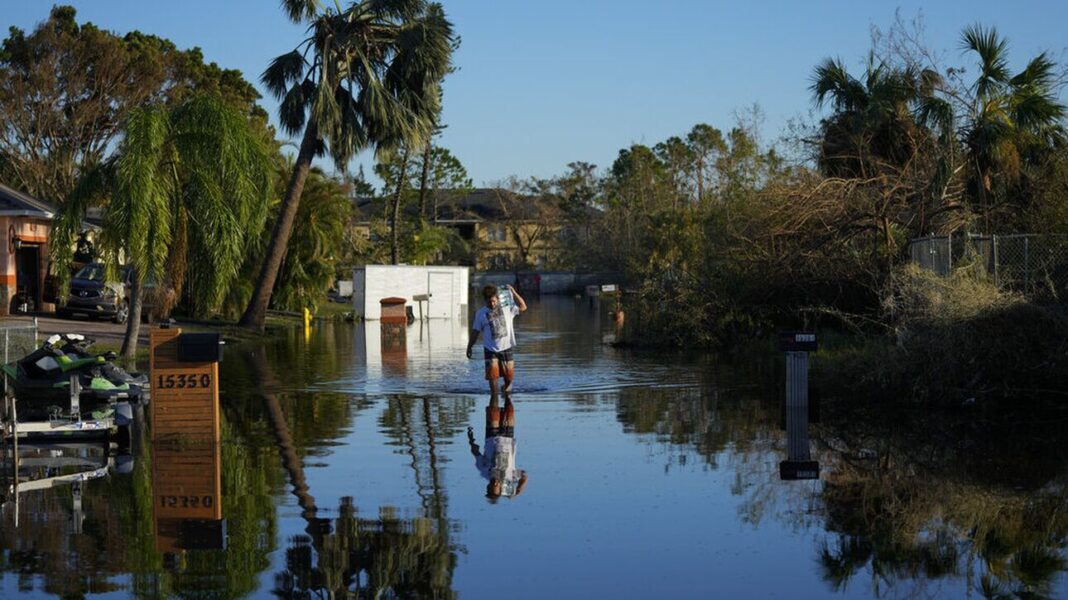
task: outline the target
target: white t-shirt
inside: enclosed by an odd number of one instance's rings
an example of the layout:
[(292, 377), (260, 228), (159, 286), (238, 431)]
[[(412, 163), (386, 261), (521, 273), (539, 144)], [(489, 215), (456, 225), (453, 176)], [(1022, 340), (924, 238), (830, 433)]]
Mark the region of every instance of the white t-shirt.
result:
[(502, 496), (514, 496), (523, 473), (523, 471), (516, 469), (516, 451), (517, 443), (513, 437), (493, 436), (485, 441), (485, 453), (476, 458), (476, 466), (483, 477), (488, 480), (497, 479), (501, 484)]
[(513, 320), (520, 312), (518, 306), (503, 307), (499, 305), (494, 309), (484, 306), (477, 310), (473, 323), (472, 328), (480, 332), (485, 349), (494, 352), (501, 352), (513, 348), (516, 344), (513, 324)]

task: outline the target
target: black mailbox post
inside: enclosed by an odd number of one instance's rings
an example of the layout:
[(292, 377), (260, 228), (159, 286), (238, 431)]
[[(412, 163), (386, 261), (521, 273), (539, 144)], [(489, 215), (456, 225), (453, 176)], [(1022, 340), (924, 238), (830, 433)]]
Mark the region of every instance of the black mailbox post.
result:
[(788, 331), (780, 334), (779, 339), (780, 349), (786, 353), (786, 368), (785, 405), (788, 455), (787, 460), (780, 462), (780, 479), (787, 480), (818, 479), (820, 473), (818, 461), (812, 460), (808, 430), (809, 421), (808, 354), (818, 350), (817, 336), (814, 332)]

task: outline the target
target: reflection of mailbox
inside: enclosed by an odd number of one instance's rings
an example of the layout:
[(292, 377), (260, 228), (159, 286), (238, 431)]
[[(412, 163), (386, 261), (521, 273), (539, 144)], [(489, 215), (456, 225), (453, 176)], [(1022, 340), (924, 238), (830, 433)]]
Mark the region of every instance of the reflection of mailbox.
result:
[(159, 551), (220, 548), (224, 547), (225, 529), (222, 517), (221, 494), (221, 455), (219, 442), (210, 437), (199, 438), (190, 436), (164, 443), (153, 443), (152, 448), (152, 479), (153, 513), (156, 524), (156, 546)]
[(381, 330), (381, 353), (383, 365), (395, 373), (402, 374), (406, 371), (407, 355), (406, 324), (390, 323), (383, 322), (380, 326)]
[(782, 461), (780, 464), (780, 479), (784, 481), (811, 480), (819, 479), (820, 475), (820, 469), (818, 461)]
[(203, 550), (226, 549), (226, 520), (170, 519), (161, 519), (156, 522), (157, 532), (157, 550), (163, 552), (172, 552), (182, 550)]
[(185, 333), (178, 336), (177, 357), (178, 361), (185, 362), (221, 362), (223, 358), (223, 344), (219, 333)]

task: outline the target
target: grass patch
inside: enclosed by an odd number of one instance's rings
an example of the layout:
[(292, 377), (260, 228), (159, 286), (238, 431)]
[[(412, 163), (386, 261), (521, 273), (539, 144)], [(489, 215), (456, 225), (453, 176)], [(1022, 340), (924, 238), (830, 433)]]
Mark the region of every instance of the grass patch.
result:
[(314, 314), (315, 320), (345, 320), (350, 319), (353, 313), (353, 306), (351, 302), (342, 303), (327, 301), (320, 305)]

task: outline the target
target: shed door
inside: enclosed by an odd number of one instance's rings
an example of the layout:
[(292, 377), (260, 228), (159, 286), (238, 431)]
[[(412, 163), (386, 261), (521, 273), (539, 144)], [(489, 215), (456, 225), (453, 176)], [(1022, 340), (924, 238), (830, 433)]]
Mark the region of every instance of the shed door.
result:
[(455, 302), (456, 302), (453, 289), (453, 277), (451, 272), (431, 271), (428, 274), (428, 292), (431, 296), (429, 300), (429, 318), (452, 318), (456, 315)]

